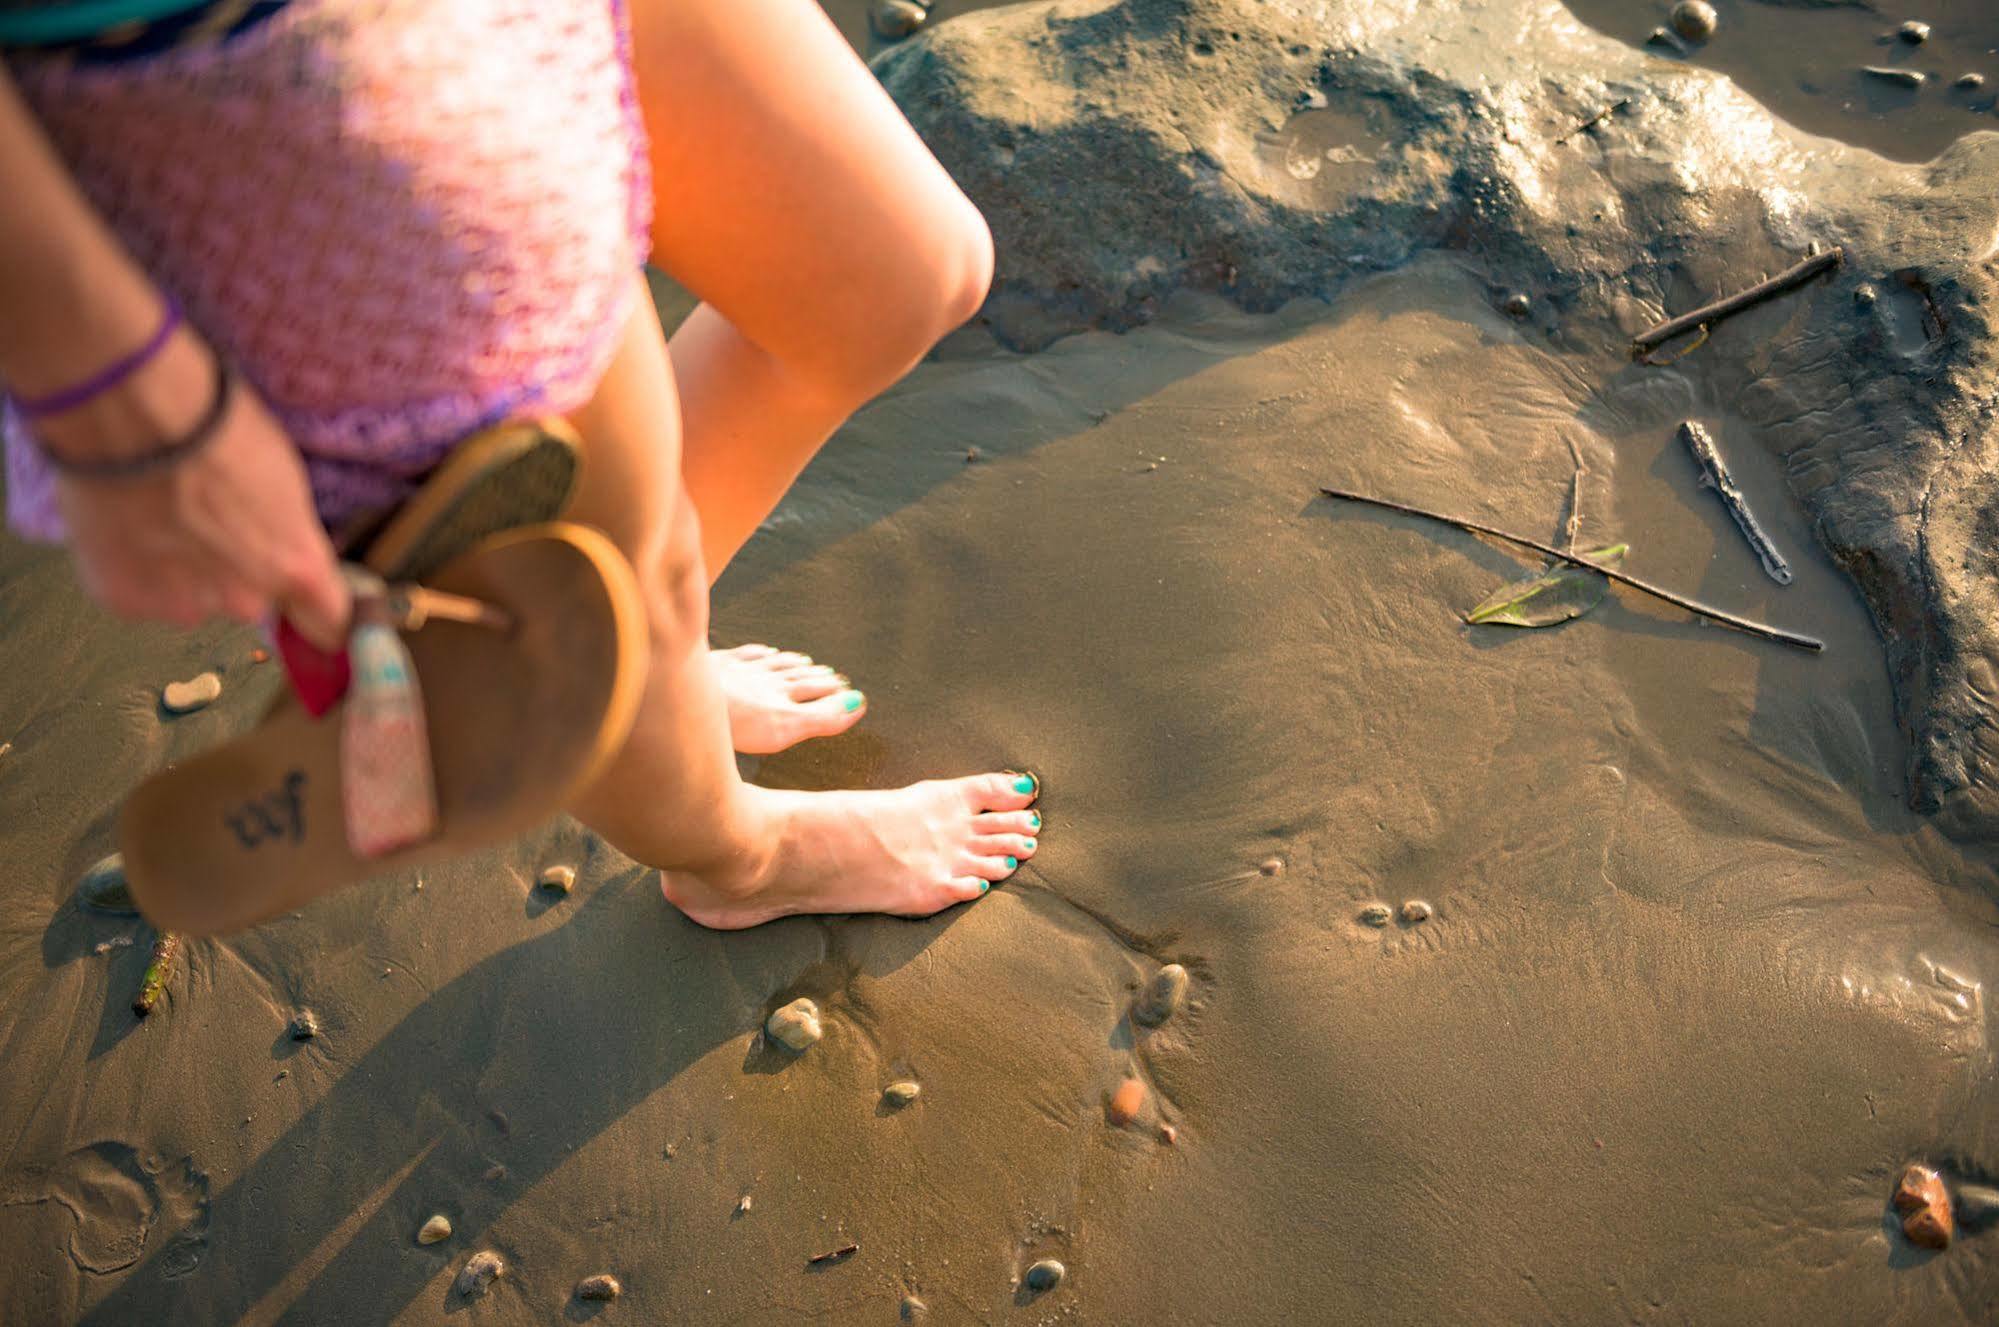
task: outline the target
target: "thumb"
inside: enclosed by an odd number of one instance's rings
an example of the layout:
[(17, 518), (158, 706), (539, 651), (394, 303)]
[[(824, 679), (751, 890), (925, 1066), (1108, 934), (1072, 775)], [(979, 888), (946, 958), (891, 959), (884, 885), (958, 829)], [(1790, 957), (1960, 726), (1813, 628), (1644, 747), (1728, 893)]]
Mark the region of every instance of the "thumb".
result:
[(310, 642), (321, 649), (336, 653), (344, 648), (352, 616), (352, 592), (346, 580), (340, 573), (330, 545), (322, 539), (290, 574), (282, 580), (275, 597), (277, 610)]

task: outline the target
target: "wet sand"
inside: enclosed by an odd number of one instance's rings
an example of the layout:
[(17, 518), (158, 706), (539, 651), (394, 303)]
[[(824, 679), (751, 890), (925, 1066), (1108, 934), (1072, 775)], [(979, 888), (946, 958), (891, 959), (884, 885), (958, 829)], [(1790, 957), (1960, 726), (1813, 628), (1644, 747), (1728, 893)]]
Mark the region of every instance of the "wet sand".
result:
[[(968, 332), (844, 429), (718, 588), (717, 640), (769, 639), (838, 665), (871, 697), (857, 731), (746, 766), (774, 786), (846, 787), (1012, 764), (1043, 776), (1044, 848), (1013, 882), (936, 920), (793, 919), (734, 936), (701, 931), (661, 903), (654, 880), (568, 823), (465, 863), (360, 888), (242, 937), (191, 944), (160, 1012), (130, 1017), (150, 931), (72, 907), (74, 880), (109, 847), (116, 799), (133, 778), (246, 722), (273, 681), (240, 633), (129, 631), (84, 607), (53, 555), (0, 545), (0, 807), (0, 1064), (0, 1304), (9, 1323), (892, 1322), (913, 1294), (936, 1322), (1987, 1321), (1999, 1290), (1999, 1234), (1969, 1233), (1942, 1255), (1908, 1246), (1887, 1197), (1911, 1158), (1972, 1179), (1999, 1168), (1988, 987), (1999, 973), (1993, 874), (1900, 804), (1902, 755), (1881, 648), (1855, 591), (1815, 545), (1772, 457), (1714, 395), (1701, 362), (1640, 373), (1614, 347), (1561, 352), (1449, 261), (1430, 258), (1343, 295), (1258, 318), (1186, 297), (1136, 333), (1080, 335), (1023, 358)], [(1571, 442), (1584, 460), (1582, 541), (1631, 543), (1628, 570), (1827, 641), (1822, 656), (1783, 650), (1623, 595), (1549, 631), (1467, 628), (1458, 615), (1529, 565), (1457, 532), (1316, 497), (1331, 482), (1557, 538), (1572, 484)], [(1690, 416), (1707, 424), (1797, 578), (1770, 582), (1673, 433)], [(759, 1035), (769, 1013), (803, 995), (819, 1006), (825, 1037), (796, 1055)], [(1163, 963), (1188, 969), (1186, 1006), (1153, 1027), (1129, 1009)], [(161, 717), (158, 686), (219, 667), (222, 699), (185, 719)], [(469, 1255), (491, 1248), (507, 1269), (476, 1302), (452, 1289)], [(616, 1304), (574, 1299), (577, 1282), (607, 1272), (623, 1284)], [(1127, 1079), (1146, 1084), (1136, 1119), (1114, 1127), (1109, 1106)], [(1020, 1279), (1051, 1256), (1067, 1275), (1039, 1294)], [(567, 896), (535, 884), (552, 864), (578, 868)], [(415, 1234), (440, 1212), (455, 1230), (428, 1247)]]

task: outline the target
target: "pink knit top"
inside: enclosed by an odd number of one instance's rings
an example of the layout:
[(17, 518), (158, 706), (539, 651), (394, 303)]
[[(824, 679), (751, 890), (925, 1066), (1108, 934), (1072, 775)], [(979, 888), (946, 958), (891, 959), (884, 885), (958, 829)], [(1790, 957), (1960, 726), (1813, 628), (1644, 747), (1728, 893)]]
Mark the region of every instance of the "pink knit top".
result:
[[(306, 459), (320, 516), (335, 530), (358, 513), (395, 503), (466, 434), (522, 411), (570, 411), (586, 400), (608, 364), (647, 249), (651, 193), (621, 10), (610, 0), (298, 0), (236, 37), (100, 67), (32, 57), (10, 58), (10, 71), (81, 186), (144, 268), (267, 401)], [(60, 539), (51, 475), (13, 410), (4, 410), (9, 519), (22, 534)]]

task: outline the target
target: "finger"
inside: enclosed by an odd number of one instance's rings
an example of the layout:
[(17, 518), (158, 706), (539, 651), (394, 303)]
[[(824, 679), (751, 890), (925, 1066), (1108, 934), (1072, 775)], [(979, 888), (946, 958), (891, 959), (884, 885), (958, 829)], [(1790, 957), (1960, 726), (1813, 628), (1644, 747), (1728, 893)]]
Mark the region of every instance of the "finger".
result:
[(350, 588), (339, 572), (330, 546), (322, 537), (281, 571), (274, 595), (279, 611), (313, 644), (324, 650), (335, 651), (344, 645), (352, 610)]

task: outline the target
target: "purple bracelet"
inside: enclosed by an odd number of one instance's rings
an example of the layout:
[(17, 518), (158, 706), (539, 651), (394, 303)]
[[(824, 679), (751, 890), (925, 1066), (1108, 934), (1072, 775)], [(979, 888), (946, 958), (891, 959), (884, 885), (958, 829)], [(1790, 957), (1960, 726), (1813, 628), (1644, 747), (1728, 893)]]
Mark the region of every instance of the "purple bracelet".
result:
[(182, 321), (182, 312), (171, 296), (166, 296), (164, 316), (157, 330), (139, 349), (115, 361), (91, 377), (70, 387), (36, 398), (14, 397), (14, 406), (25, 421), (44, 418), (72, 410), (115, 387), (158, 353)]

